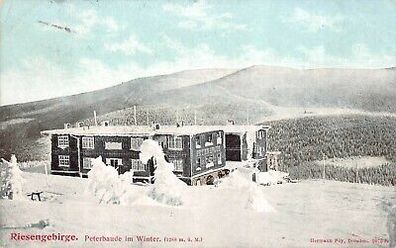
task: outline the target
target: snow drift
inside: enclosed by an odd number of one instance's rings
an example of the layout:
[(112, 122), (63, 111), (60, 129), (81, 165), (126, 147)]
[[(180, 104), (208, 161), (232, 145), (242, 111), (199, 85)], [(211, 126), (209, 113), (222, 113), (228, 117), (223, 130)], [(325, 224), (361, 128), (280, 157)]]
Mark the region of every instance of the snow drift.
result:
[(289, 174), (284, 172), (272, 170), (267, 171), (269, 172), (260, 172), (256, 173), (256, 180), (257, 184), (269, 186), (269, 185), (273, 185), (287, 182), (289, 177)]
[(219, 185), (220, 188), (231, 189), (236, 193), (237, 190), (243, 193), (239, 195), (246, 195), (246, 199), (243, 200), (247, 203), (246, 204), (245, 208), (254, 210), (258, 212), (274, 212), (275, 210), (268, 202), (265, 198), (262, 190), (259, 185), (258, 185), (251, 180), (251, 170), (242, 171), (238, 169), (233, 172), (227, 177), (222, 179), (222, 181)]

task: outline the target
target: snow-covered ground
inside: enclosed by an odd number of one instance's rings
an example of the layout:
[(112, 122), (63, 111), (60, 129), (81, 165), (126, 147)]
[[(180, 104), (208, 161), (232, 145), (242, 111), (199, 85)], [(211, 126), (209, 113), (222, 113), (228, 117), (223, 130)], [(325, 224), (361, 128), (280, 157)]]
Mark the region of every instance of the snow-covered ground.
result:
[(392, 163), (384, 157), (359, 156), (358, 156), (353, 156), (355, 157), (341, 158), (333, 158), (315, 162), (323, 166), (323, 162), (327, 165), (339, 166), (347, 168), (364, 168), (377, 167), (385, 164)]
[[(387, 227), (387, 213), (384, 209), (384, 203), (396, 202), (396, 193), (394, 188), (388, 187), (318, 180), (304, 181), (299, 183), (275, 185), (267, 187), (258, 186), (273, 211), (258, 212), (244, 207), (249, 194), (242, 188), (215, 186), (187, 187), (187, 193), (182, 206), (172, 207), (150, 199), (129, 206), (99, 204), (96, 198), (89, 194), (87, 179), (23, 172), (26, 182), (23, 189), (26, 193), (36, 190), (44, 191), (42, 202), (28, 200), (22, 201), (0, 200), (1, 226), (0, 233), (1, 247), (36, 247), (40, 246), (55, 247), (65, 246), (74, 247), (114, 246), (119, 247), (340, 247), (335, 244), (312, 243), (310, 239), (345, 239), (368, 239), (367, 247), (388, 247), (388, 244), (374, 245), (371, 240), (375, 238), (389, 239)], [(79, 240), (71, 243), (28, 241), (13, 241), (9, 239), (12, 232), (39, 234), (61, 233), (66, 234), (75, 234)], [(107, 242), (99, 242), (85, 241), (85, 235), (110, 236), (133, 237), (135, 241)], [(160, 237), (161, 242), (136, 242), (136, 235)], [(42, 229), (30, 226), (42, 220), (48, 221), (49, 225)], [(187, 241), (165, 242), (165, 237), (183, 238)], [(362, 247), (362, 243), (349, 243), (341, 247)], [(137, 193), (145, 191), (145, 186), (132, 186)], [(189, 243), (188, 236), (194, 241)]]

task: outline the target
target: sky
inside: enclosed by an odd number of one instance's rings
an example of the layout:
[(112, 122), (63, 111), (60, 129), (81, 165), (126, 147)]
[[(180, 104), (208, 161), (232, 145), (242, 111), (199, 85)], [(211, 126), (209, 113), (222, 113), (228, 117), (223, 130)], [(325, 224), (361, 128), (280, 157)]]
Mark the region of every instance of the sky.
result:
[(112, 86), (136, 78), (199, 68), (241, 68), (253, 65), (269, 65), (302, 68), (335, 67), (340, 68), (382, 68), (396, 66), (396, 1), (392, 0), (318, 0), (314, 1), (260, 0), (184, 1), (106, 0), (0, 0), (0, 106), (80, 93)]

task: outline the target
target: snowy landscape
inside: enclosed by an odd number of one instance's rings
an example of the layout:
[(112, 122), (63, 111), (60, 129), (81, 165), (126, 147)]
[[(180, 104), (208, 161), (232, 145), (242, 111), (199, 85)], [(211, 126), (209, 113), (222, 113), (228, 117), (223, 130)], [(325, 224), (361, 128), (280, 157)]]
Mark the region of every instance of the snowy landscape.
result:
[[(111, 246), (120, 247), (130, 246), (137, 247), (315, 247), (321, 246), (332, 247), (343, 245), (347, 247), (389, 247), (395, 231), (395, 209), (396, 195), (393, 187), (345, 183), (326, 180), (310, 180), (288, 183), (283, 179), (284, 175), (272, 171), (257, 173), (257, 183), (251, 181), (251, 175), (256, 169), (250, 167), (248, 162), (242, 167), (211, 186), (188, 187), (172, 173), (171, 165), (165, 161), (161, 148), (156, 142), (148, 140), (142, 144), (141, 159), (146, 162), (153, 157), (157, 160), (156, 181), (151, 185), (130, 185), (131, 172), (119, 175), (115, 169), (104, 164), (101, 159), (96, 159), (87, 179), (20, 171), (15, 157), (9, 162), (3, 161), (10, 169), (9, 181), (12, 186), (13, 200), (2, 199), (0, 204), (2, 216), (1, 229), (1, 245), (8, 247), (25, 247), (28, 241), (14, 240), (10, 237), (17, 232), (25, 234), (44, 235), (56, 233), (75, 235), (78, 240), (66, 242), (56, 241), (29, 241), (44, 247), (61, 247), (66, 246), (81, 247)], [(32, 192), (42, 192), (40, 201), (25, 196)], [(21, 167), (30, 168), (23, 162)]]
[(359, 1), (293, 0), (229, 1), (216, 0), (162, 1), (48, 0), (36, 1), (0, 0), (0, 247), (109, 247), (290, 248), (361, 248), (396, 248), (396, 31), (396, 5), (394, 0)]

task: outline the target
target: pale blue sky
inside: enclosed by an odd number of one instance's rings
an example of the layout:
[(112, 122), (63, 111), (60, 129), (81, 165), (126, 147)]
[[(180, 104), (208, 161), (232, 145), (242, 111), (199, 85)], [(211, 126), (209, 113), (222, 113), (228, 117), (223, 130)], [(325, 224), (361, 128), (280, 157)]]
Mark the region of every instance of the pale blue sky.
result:
[[(55, 0), (6, 0), (1, 3), (0, 105), (73, 94), (103, 88), (138, 77), (172, 72), (186, 69), (220, 67), (240, 68), (256, 64), (277, 65), (301, 68), (332, 67), (377, 68), (396, 66), (396, 1), (345, 0), (287, 1), (278, 0), (268, 1), (158, 1), (84, 0), (79, 1)], [(72, 32), (45, 25), (37, 21), (50, 23), (70, 28)]]

